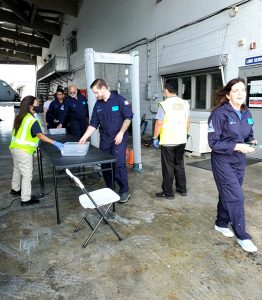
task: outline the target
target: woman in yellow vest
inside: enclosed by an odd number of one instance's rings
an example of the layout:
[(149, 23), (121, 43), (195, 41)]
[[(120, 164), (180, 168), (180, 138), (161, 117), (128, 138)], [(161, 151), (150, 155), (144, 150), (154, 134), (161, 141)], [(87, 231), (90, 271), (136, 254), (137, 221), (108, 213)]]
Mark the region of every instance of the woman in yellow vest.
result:
[(49, 138), (42, 133), (40, 121), (35, 118), (35, 116), (39, 111), (40, 113), (39, 100), (33, 96), (25, 96), (21, 102), (19, 112), (14, 121), (14, 125), (10, 147), (9, 146), (13, 158), (14, 168), (13, 166), (12, 188), (10, 193), (15, 196), (21, 195), (21, 205), (23, 206), (32, 205), (40, 202), (36, 196), (31, 196), (31, 183), (33, 172), (33, 155), (38, 145), (39, 140), (52, 144), (60, 150), (63, 150), (64, 145)]

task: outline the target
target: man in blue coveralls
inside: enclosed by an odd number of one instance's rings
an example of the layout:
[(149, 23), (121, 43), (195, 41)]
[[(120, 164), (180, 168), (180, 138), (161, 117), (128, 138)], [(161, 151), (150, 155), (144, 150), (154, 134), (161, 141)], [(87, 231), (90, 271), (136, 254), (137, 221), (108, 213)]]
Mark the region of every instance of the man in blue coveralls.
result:
[(65, 111), (64, 113), (64, 90), (61, 88), (57, 88), (57, 90), (55, 94), (55, 100), (50, 103), (49, 108), (46, 114), (47, 127), (48, 129), (53, 128), (60, 128), (65, 127), (65, 123), (63, 123)]
[(76, 85), (70, 85), (68, 89), (68, 93), (69, 95), (66, 99), (64, 105), (64, 113), (65, 111), (64, 118), (61, 123), (65, 123), (69, 118), (71, 134), (75, 136), (80, 138), (85, 132), (86, 128), (88, 124), (88, 107), (87, 100), (78, 90)]
[[(93, 111), (90, 123), (85, 133), (82, 137), (79, 142), (83, 144), (99, 126), (100, 138), (100, 149), (109, 153), (116, 157), (116, 163), (114, 164), (113, 177), (115, 182), (119, 185), (120, 202), (123, 203), (127, 202), (130, 197), (128, 185), (128, 177), (126, 163), (126, 151), (128, 135), (127, 130), (131, 122), (133, 115), (130, 103), (120, 95), (115, 93), (110, 93), (110, 92), (106, 83), (103, 79), (96, 79), (91, 85), (90, 87), (98, 100), (95, 105)], [(114, 189), (114, 183), (112, 187), (111, 171), (104, 171), (103, 176), (107, 187)], [(102, 164), (102, 169), (109, 168), (108, 164)]]

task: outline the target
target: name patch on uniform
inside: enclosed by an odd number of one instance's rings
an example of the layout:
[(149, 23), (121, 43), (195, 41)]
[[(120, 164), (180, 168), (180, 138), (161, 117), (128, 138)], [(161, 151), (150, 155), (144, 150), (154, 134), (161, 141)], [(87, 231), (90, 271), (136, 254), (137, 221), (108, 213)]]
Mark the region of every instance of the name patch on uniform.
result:
[(253, 125), (254, 123), (253, 119), (252, 118), (248, 118), (247, 121), (248, 124)]
[(127, 100), (125, 101), (124, 102), (125, 105), (129, 105), (129, 103)]
[(112, 111), (119, 111), (119, 106), (112, 106)]
[(215, 132), (212, 122), (212, 119), (208, 126), (208, 131), (209, 133), (214, 132)]
[(236, 122), (232, 117), (228, 117), (229, 121), (230, 126), (231, 125), (236, 124)]

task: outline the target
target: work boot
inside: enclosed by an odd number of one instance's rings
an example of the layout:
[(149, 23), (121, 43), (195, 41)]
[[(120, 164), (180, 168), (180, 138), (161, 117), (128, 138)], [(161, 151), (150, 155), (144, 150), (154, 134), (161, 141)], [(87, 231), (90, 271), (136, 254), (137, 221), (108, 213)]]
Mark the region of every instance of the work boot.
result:
[(40, 202), (38, 198), (37, 197), (33, 195), (29, 201), (21, 201), (21, 206), (25, 206), (37, 204)]
[(159, 192), (154, 195), (158, 198), (170, 199), (174, 199), (174, 195), (169, 195), (165, 194), (162, 190), (162, 192)]
[(129, 199), (131, 195), (127, 192), (125, 193), (121, 193), (120, 196), (120, 200), (118, 202), (122, 203), (126, 203)]
[(21, 189), (18, 191), (13, 190), (15, 189), (11, 189), (10, 194), (14, 196), (21, 196)]

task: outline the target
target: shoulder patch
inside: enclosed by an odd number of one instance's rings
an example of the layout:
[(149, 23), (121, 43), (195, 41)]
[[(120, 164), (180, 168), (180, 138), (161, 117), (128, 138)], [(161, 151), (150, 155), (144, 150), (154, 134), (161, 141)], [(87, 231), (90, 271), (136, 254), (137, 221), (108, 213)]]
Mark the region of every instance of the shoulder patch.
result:
[(208, 125), (208, 133), (216, 132), (215, 131), (212, 123), (212, 119)]

